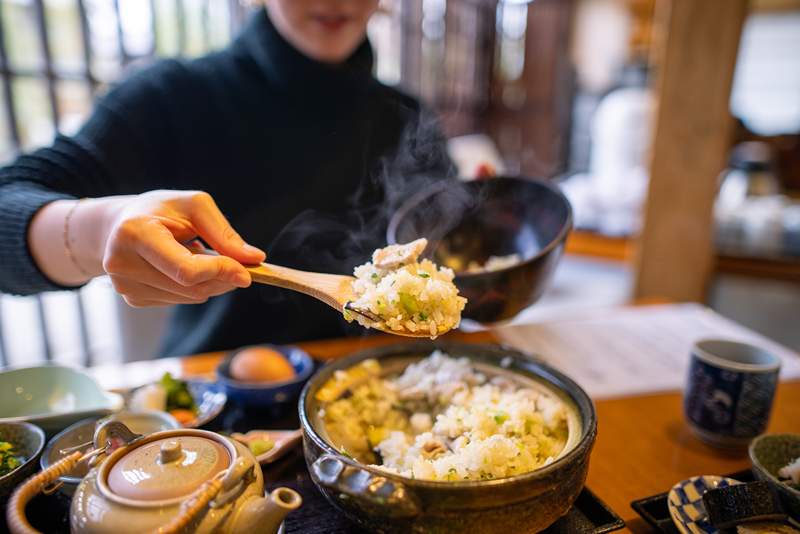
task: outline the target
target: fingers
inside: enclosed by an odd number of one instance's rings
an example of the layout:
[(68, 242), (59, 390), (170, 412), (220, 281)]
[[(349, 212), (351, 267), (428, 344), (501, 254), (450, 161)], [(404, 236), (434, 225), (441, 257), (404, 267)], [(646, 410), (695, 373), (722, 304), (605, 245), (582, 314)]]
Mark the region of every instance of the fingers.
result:
[(200, 304), (206, 302), (209, 297), (216, 296), (231, 290), (234, 286), (228, 286), (224, 288), (209, 286), (212, 282), (193, 287), (194, 296), (188, 296), (154, 287), (128, 278), (114, 275), (110, 278), (115, 289), (126, 301), (130, 306), (137, 307), (179, 304)]
[(192, 223), (199, 235), (215, 250), (221, 254), (232, 258), (245, 265), (257, 264), (263, 262), (266, 256), (263, 251), (246, 243), (230, 224), (221, 212), (212, 197), (206, 193), (199, 193), (193, 197), (193, 206), (191, 216)]
[[(248, 287), (252, 281), (250, 275), (243, 265), (261, 262), (266, 257), (263, 252), (245, 243), (234, 230), (207, 193), (197, 192), (154, 191), (136, 197), (123, 210), (113, 215), (116, 219), (105, 239), (103, 269), (109, 274), (116, 289), (131, 306), (150, 306), (181, 303), (198, 303), (238, 287)], [(221, 255), (196, 254), (178, 241), (189, 240), (199, 235)]]
[(142, 231), (134, 243), (134, 249), (144, 260), (166, 276), (178, 284), (187, 287), (193, 286), (212, 280), (229, 283), (235, 286), (244, 288), (249, 286), (251, 282), (250, 275), (238, 261), (226, 256), (214, 256), (198, 254), (193, 254), (185, 247), (176, 241), (171, 232), (157, 221), (151, 220), (144, 223), (148, 226)]
[[(233, 284), (216, 280), (212, 280), (192, 286), (184, 286), (172, 280), (137, 256), (128, 262), (128, 268), (125, 273), (110, 273), (111, 280), (117, 292), (124, 296), (136, 296), (175, 303), (202, 303), (211, 297), (223, 294), (236, 288)], [(157, 294), (152, 290), (158, 290)], [(165, 297), (170, 294), (170, 298)]]

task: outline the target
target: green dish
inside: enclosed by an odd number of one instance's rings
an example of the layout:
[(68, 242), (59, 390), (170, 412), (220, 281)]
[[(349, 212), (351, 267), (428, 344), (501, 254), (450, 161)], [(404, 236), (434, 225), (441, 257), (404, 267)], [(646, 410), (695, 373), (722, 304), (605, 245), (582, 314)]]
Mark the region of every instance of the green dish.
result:
[(794, 518), (800, 520), (800, 491), (782, 482), (777, 475), (779, 470), (800, 456), (800, 434), (773, 434), (757, 437), (751, 444), (749, 448), (749, 454), (756, 478), (769, 482), (778, 493), (787, 512)]
[(0, 424), (0, 440), (12, 444), (15, 455), (24, 459), (19, 467), (0, 477), (0, 498), (6, 498), (16, 487), (21, 482), (35, 471), (38, 465), (37, 461), (45, 445), (45, 436), (43, 431), (35, 425), (23, 422), (17, 423), (6, 422)]
[(53, 365), (12, 369), (0, 373), (0, 423), (13, 422), (31, 422), (42, 428), (49, 436), (77, 421), (88, 417), (105, 415), (120, 410), (124, 402), (120, 395), (104, 391), (90, 376), (79, 370), (68, 367)]

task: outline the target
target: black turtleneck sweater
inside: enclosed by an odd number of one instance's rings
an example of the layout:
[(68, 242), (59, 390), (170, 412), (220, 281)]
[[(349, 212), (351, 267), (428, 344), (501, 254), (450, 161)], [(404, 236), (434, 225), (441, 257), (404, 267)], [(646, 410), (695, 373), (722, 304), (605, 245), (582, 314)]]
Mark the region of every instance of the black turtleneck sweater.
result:
[[(332, 66), (309, 60), (285, 41), (261, 9), (230, 47), (191, 62), (163, 61), (133, 76), (99, 100), (91, 118), (75, 137), (58, 136), (52, 146), (22, 156), (0, 171), (0, 290), (21, 295), (62, 288), (46, 278), (33, 262), (26, 240), (27, 227), (37, 210), (55, 199), (142, 193), (154, 189), (200, 189), (210, 193), (233, 225), (247, 241), (266, 250), (272, 263), (321, 272), (347, 273), (385, 241), (385, 226), (393, 205), (426, 182), (452, 173), (440, 134), (415, 100), (377, 82), (371, 75), (373, 56), (367, 41), (342, 65)], [(255, 286), (210, 299), (205, 305), (176, 305), (161, 353), (171, 355), (226, 349), (261, 342), (283, 343), (344, 335), (360, 328), (347, 325), (335, 311), (307, 296), (265, 286)]]

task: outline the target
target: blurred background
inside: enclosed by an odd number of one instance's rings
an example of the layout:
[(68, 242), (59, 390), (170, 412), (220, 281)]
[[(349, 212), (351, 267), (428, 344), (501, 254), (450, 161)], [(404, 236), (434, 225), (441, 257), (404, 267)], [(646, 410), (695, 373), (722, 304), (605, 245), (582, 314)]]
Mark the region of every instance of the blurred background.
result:
[[(573, 204), (576, 229), (546, 297), (515, 320), (544, 321), (577, 309), (648, 300), (695, 300), (798, 350), (800, 345), (800, 75), (800, 0), (710, 0), (694, 7), (686, 0), (384, 0), (368, 31), (377, 56), (376, 77), (420, 97), (439, 113), (450, 141), (450, 151), (464, 180), (491, 173), (557, 180)], [(194, 57), (227, 45), (253, 9), (235, 0), (0, 0), (0, 162), (9, 162), (17, 153), (50, 143), (56, 132), (73, 133), (91, 111), (93, 99), (126, 75), (164, 56)], [(26, 364), (48, 359), (82, 364), (152, 357), (167, 310), (132, 310), (116, 297), (102, 278), (77, 293), (53, 293), (35, 297), (0, 296), (0, 364)], [(708, 112), (708, 119), (695, 128), (692, 107), (716, 102), (723, 113)], [(713, 32), (705, 32), (700, 24), (716, 16)], [(731, 5), (746, 5), (740, 15)], [(698, 180), (711, 186), (695, 190)]]

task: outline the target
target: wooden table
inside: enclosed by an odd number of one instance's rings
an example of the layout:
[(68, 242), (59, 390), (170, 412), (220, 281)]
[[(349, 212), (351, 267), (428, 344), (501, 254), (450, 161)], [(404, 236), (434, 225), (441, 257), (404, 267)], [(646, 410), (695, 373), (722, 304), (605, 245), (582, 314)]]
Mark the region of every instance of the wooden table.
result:
[[(650, 528), (630, 507), (630, 501), (667, 490), (676, 482), (693, 475), (704, 474), (724, 474), (744, 469), (749, 465), (746, 453), (726, 453), (706, 445), (694, 437), (683, 422), (680, 392), (597, 401), (596, 405), (599, 419), (599, 435), (592, 455), (588, 486), (626, 521), (629, 532), (651, 532)], [(800, 432), (800, 381), (783, 383), (779, 386), (769, 432)], [(397, 338), (386, 336), (375, 336), (366, 338), (310, 342), (298, 344), (318, 360), (334, 359), (365, 348), (397, 342)], [(211, 353), (183, 358), (177, 362), (184, 377), (211, 376), (223, 353)], [(490, 332), (449, 334), (446, 339), (478, 343), (490, 343), (496, 341)]]

